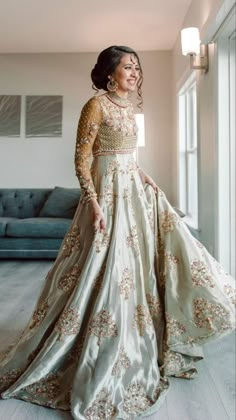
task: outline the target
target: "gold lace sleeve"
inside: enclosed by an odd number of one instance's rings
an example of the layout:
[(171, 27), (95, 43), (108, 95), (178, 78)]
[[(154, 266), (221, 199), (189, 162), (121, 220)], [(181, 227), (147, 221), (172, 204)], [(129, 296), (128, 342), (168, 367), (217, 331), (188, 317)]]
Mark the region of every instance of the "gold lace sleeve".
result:
[(78, 125), (77, 134), (75, 156), (75, 164), (76, 174), (79, 180), (82, 192), (81, 200), (84, 203), (88, 202), (91, 198), (97, 198), (97, 196), (92, 179), (90, 168), (90, 157), (91, 159), (93, 145), (96, 138), (99, 127), (102, 121), (102, 112), (100, 104), (97, 98), (91, 98), (85, 105), (82, 110)]

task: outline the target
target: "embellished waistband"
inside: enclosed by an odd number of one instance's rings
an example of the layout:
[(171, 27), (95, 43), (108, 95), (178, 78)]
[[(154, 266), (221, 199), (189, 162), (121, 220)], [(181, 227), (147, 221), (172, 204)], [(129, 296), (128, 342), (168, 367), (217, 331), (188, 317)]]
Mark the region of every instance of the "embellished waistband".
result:
[(93, 153), (93, 157), (101, 156), (105, 156), (117, 154), (131, 154), (135, 152), (136, 150), (136, 148), (132, 148), (132, 149), (123, 150), (119, 150), (101, 151), (95, 152)]

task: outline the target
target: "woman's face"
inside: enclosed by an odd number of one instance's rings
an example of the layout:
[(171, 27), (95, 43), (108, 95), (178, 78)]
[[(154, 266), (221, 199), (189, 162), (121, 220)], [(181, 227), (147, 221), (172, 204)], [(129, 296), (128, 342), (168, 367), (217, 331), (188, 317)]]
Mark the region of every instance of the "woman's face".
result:
[(140, 66), (139, 66), (137, 58), (133, 54), (125, 53), (122, 57), (119, 63), (114, 72), (111, 76), (118, 84), (118, 88), (116, 92), (119, 95), (125, 97), (129, 94), (127, 93), (135, 91), (137, 83), (140, 78), (141, 74)]

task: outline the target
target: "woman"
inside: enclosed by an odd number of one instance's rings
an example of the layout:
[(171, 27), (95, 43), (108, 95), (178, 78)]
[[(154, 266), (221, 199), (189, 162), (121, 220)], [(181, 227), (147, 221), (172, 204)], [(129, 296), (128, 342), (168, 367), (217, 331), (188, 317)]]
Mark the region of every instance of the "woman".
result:
[[(17, 344), (7, 351), (1, 364), (0, 381), (3, 398), (16, 398), (47, 406), (71, 411), (74, 419), (131, 419), (148, 415), (158, 408), (169, 386), (168, 376), (191, 378), (197, 373), (194, 362), (202, 358), (201, 348), (202, 344), (232, 331), (234, 327), (234, 282), (200, 243), (193, 238), (162, 192), (150, 177), (137, 166), (134, 156), (137, 130), (132, 106), (128, 99), (128, 94), (137, 90), (141, 100), (142, 71), (137, 54), (129, 48), (112, 46), (101, 52), (91, 75), (94, 86), (97, 90), (104, 89), (106, 93), (89, 100), (82, 111), (79, 123), (75, 157), (76, 170), (82, 190), (82, 196), (70, 229), (64, 240), (57, 259), (47, 276), (45, 285), (31, 319)], [(92, 152), (94, 158), (91, 169), (89, 163)]]

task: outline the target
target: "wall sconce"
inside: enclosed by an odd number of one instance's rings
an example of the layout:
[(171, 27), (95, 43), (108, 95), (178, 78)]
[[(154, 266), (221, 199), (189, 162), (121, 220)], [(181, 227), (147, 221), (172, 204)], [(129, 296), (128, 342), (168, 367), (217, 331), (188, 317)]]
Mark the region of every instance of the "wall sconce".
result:
[(191, 27), (189, 28), (185, 28), (181, 30), (181, 34), (182, 54), (185, 55), (190, 55), (190, 65), (192, 69), (202, 69), (206, 73), (208, 70), (208, 45), (201, 44), (199, 33), (199, 29), (195, 27)]

